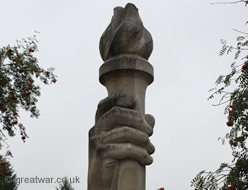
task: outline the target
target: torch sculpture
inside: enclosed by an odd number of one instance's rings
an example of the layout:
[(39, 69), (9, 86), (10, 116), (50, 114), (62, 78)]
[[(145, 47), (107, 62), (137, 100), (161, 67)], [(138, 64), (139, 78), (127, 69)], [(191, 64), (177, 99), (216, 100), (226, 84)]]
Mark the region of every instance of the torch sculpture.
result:
[(151, 35), (145, 28), (139, 16), (137, 8), (132, 4), (127, 4), (124, 8), (120, 7), (116, 7), (111, 22), (103, 34), (100, 40), (100, 54), (105, 63), (100, 67), (99, 74), (100, 83), (106, 87), (108, 92), (108, 97), (100, 101), (96, 114), (95, 125), (89, 132), (89, 159), (88, 182), (88, 190), (145, 190), (145, 166), (150, 164), (154, 161), (151, 156), (155, 149), (148, 137), (152, 135), (155, 121), (153, 116), (145, 113), (145, 94), (147, 86), (153, 82), (153, 68), (147, 61), (153, 49), (153, 43)]

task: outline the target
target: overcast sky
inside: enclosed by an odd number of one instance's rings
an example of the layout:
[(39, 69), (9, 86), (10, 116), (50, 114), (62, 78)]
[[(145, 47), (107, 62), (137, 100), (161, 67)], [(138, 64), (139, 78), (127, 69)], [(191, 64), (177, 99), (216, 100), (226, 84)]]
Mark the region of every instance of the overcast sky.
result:
[[(210, 5), (219, 0), (190, 0), (186, 1), (146, 0), (132, 0), (139, 10), (140, 16), (145, 26), (151, 33), (154, 43), (154, 49), (149, 61), (154, 66), (155, 81), (148, 87), (146, 97), (146, 112), (155, 116), (156, 123), (151, 141), (156, 148), (153, 164), (147, 167), (146, 182), (147, 190), (156, 190), (161, 187), (173, 190), (191, 190), (190, 182), (200, 170), (214, 170), (218, 168), (221, 162), (228, 162), (232, 160), (231, 151), (227, 142), (224, 147), (217, 139), (224, 136), (230, 130), (226, 125), (227, 120), (223, 106), (217, 107), (211, 106), (219, 101), (218, 97), (213, 101), (207, 101), (209, 94), (208, 89), (215, 87), (215, 81), (220, 74), (226, 74), (230, 69), (230, 65), (233, 61), (233, 56), (219, 57), (219, 52), (221, 48), (220, 39), (225, 39), (233, 44), (239, 34), (232, 29), (247, 31), (247, 8), (242, 3), (231, 5)], [(88, 131), (94, 124), (95, 114), (98, 102), (107, 96), (106, 88), (98, 82), (98, 70), (103, 62), (99, 53), (99, 39), (111, 20), (114, 6), (124, 6), (129, 2), (122, 0), (94, 0), (90, 1), (80, 0), (13, 0), (11, 1), (1, 1), (1, 17), (0, 46), (14, 45), (16, 40), (33, 35), (35, 30), (40, 32), (37, 38), (39, 51), (36, 55), (39, 61), (40, 66), (44, 68), (54, 67), (59, 80), (55, 85), (45, 86), (41, 84), (42, 92), (38, 105), (42, 115), (38, 120), (29, 118), (29, 114), (23, 113), (21, 120), (26, 127), (29, 137), (24, 144), (19, 133), (15, 138), (9, 139), (10, 149), (14, 156), (10, 161), (19, 177), (50, 177), (57, 178), (67, 176), (72, 178), (76, 176), (80, 178), (80, 183), (73, 184), (74, 190), (82, 190), (87, 189), (88, 153)], [(49, 183), (35, 184), (22, 183), (18, 190), (54, 190), (57, 183)]]

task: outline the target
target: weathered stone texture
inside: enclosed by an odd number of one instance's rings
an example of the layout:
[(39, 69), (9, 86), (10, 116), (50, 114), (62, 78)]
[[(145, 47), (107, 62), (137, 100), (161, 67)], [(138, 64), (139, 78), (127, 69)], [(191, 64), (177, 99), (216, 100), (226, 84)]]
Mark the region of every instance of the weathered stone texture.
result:
[(145, 190), (145, 166), (150, 165), (153, 161), (151, 155), (156, 150), (148, 138), (152, 135), (155, 122), (153, 115), (145, 114), (145, 94), (147, 86), (153, 82), (153, 68), (147, 60), (152, 52), (153, 44), (150, 33), (145, 29), (139, 16), (137, 8), (132, 4), (127, 4), (125, 8), (120, 7), (114, 8), (114, 15), (110, 24), (102, 36), (100, 42), (100, 52), (102, 57), (105, 62), (100, 68), (99, 73), (99, 80), (107, 89), (108, 93), (108, 97), (100, 101), (96, 114), (94, 127), (89, 130), (89, 159), (88, 182), (88, 190)]

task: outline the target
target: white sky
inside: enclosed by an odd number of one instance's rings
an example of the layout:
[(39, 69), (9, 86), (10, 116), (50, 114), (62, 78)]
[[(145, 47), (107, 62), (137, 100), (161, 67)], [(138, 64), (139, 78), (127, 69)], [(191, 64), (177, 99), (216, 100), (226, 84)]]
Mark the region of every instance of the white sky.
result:
[[(157, 120), (151, 141), (157, 149), (153, 156), (155, 162), (147, 167), (146, 190), (156, 190), (161, 187), (174, 190), (191, 190), (190, 182), (200, 170), (216, 170), (221, 162), (228, 162), (232, 160), (231, 151), (227, 142), (224, 147), (217, 139), (224, 136), (230, 129), (226, 126), (227, 118), (223, 113), (224, 107), (212, 107), (220, 100), (207, 101), (209, 94), (208, 90), (215, 86), (214, 82), (220, 74), (226, 74), (230, 69), (230, 65), (233, 61), (232, 56), (218, 57), (221, 48), (220, 39), (225, 39), (232, 43), (239, 34), (231, 29), (247, 31), (247, 10), (242, 3), (233, 5), (210, 5), (217, 0), (190, 0), (186, 1), (144, 0), (132, 0), (138, 9), (144, 25), (152, 35), (154, 43), (154, 49), (149, 61), (154, 67), (155, 79), (152, 85), (148, 87), (146, 97), (146, 112), (152, 114)], [(18, 177), (51, 177), (55, 178), (67, 176), (72, 178), (76, 176), (80, 177), (80, 184), (73, 184), (74, 190), (87, 189), (88, 151), (88, 131), (94, 124), (95, 112), (99, 101), (107, 96), (106, 88), (98, 82), (98, 70), (103, 62), (98, 51), (100, 37), (110, 22), (113, 14), (113, 8), (117, 6), (124, 6), (129, 2), (122, 0), (95, 0), (91, 1), (77, 0), (14, 0), (10, 1), (1, 1), (1, 17), (0, 46), (14, 45), (16, 40), (33, 35), (35, 30), (41, 32), (38, 36), (40, 53), (36, 54), (39, 60), (39, 64), (44, 68), (55, 67), (55, 73), (58, 77), (58, 84), (47, 86), (42, 85), (42, 95), (39, 99), (38, 106), (42, 114), (39, 119), (31, 119), (28, 114), (22, 114), (22, 122), (26, 125), (29, 138), (23, 144), (19, 134), (14, 138), (8, 140), (14, 157), (10, 161), (13, 165)], [(58, 184), (54, 183), (32, 184), (22, 183), (18, 190), (53, 190)]]

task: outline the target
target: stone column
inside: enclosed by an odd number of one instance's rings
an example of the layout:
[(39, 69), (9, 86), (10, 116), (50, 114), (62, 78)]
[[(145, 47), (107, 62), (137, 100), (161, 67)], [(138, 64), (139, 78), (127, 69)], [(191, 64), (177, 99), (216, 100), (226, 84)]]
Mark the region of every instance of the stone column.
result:
[[(153, 46), (152, 38), (149, 32), (145, 29), (139, 16), (137, 8), (132, 4), (127, 4), (125, 8), (120, 7), (114, 8), (114, 15), (110, 24), (102, 36), (100, 42), (100, 52), (102, 57), (105, 62), (100, 68), (99, 73), (99, 80), (107, 89), (109, 97), (116, 94), (121, 94), (134, 97), (137, 102), (135, 109), (137, 111), (144, 115), (145, 113), (145, 95), (147, 86), (153, 82), (153, 68), (147, 60), (152, 52)], [(145, 190), (145, 166), (140, 164), (138, 161), (129, 159), (119, 160), (118, 173), (115, 177), (117, 181), (115, 184), (116, 187), (112, 187), (112, 190)]]
[[(135, 110), (145, 115), (145, 94), (147, 86), (153, 81), (153, 68), (146, 60), (136, 56), (129, 55), (125, 55), (116, 57), (107, 61), (101, 66), (100, 71), (100, 82), (107, 88), (109, 96), (116, 94), (122, 94), (134, 97), (138, 103), (136, 105)], [(120, 161), (119, 166), (119, 176), (117, 177), (118, 183), (118, 187), (113, 189), (122, 190), (145, 190), (145, 166), (143, 166), (137, 161), (127, 159)]]

